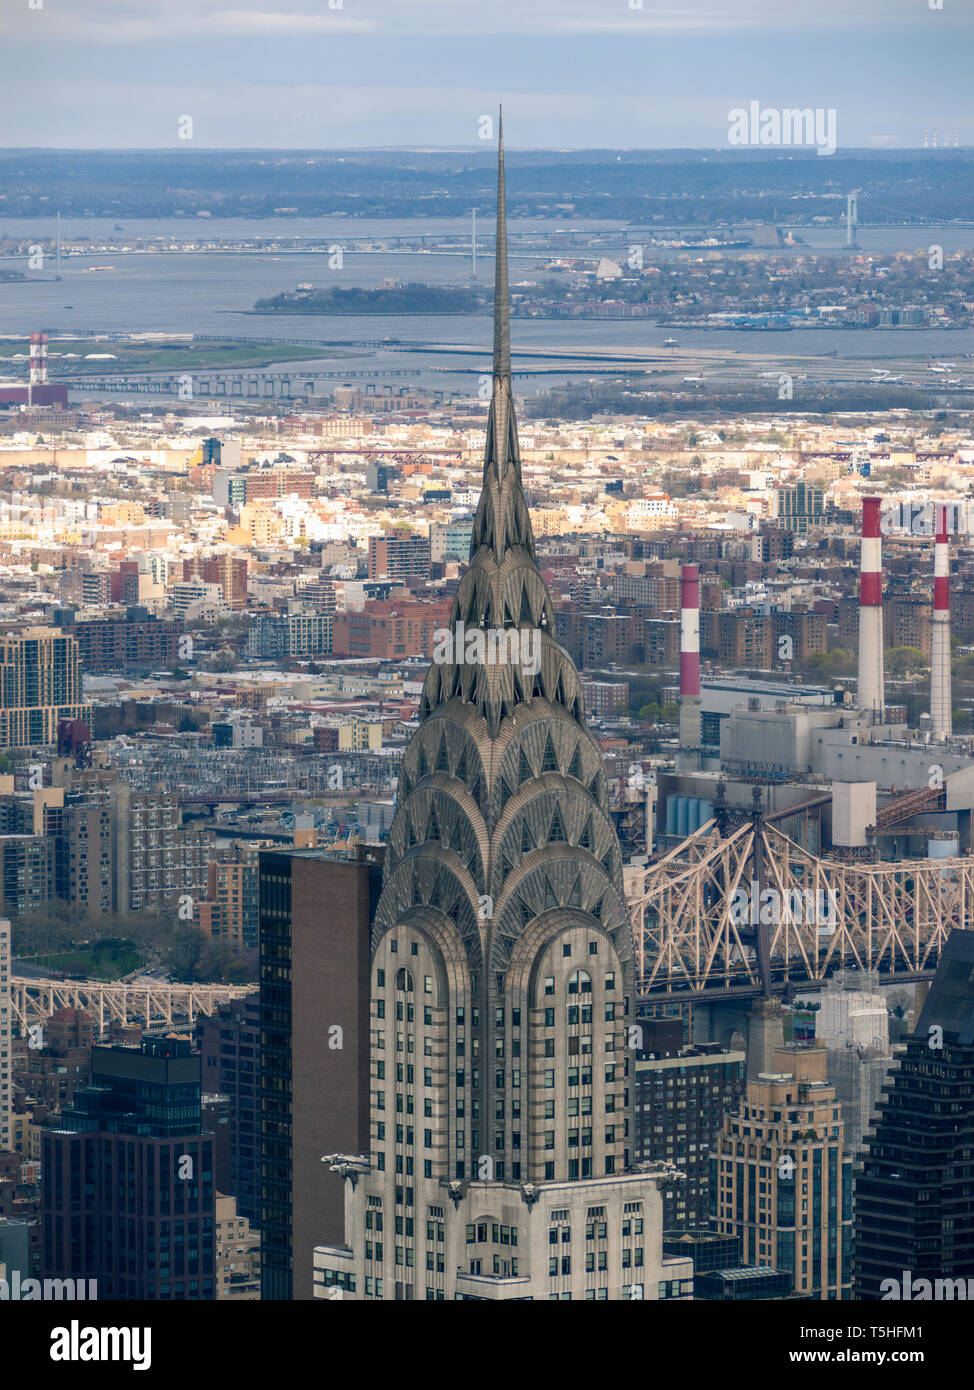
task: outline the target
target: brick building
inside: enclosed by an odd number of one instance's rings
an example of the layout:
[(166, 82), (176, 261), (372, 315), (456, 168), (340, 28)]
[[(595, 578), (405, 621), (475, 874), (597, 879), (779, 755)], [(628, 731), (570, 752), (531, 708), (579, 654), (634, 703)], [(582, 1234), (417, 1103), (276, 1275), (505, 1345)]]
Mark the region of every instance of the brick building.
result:
[(884, 642), (887, 649), (908, 646), (922, 651), (929, 661), (932, 651), (932, 601), (916, 594), (885, 599), (883, 609)]
[(176, 905), (180, 896), (186, 894), (199, 901), (205, 898), (206, 874), (206, 837), (201, 831), (183, 827), (177, 794), (169, 792), (141, 792), (133, 790), (128, 784), (118, 784), (112, 789), (116, 843), (116, 910), (120, 912), (150, 910)]
[(851, 1295), (852, 1263), (852, 1159), (843, 1157), (843, 1115), (833, 1086), (827, 1083), (826, 1049), (790, 1044), (773, 1050), (772, 1069), (748, 1080), (742, 1101), (726, 1114), (716, 1145), (714, 1214), (718, 1233), (740, 1237), (745, 1264), (771, 1266), (792, 1276), (795, 1297), (810, 1299), (848, 1299)]
[(83, 704), (78, 644), (74, 637), (60, 632), (57, 628), (35, 627), (0, 634), (0, 747), (55, 744), (58, 724), (63, 719), (90, 719), (90, 707)]
[(185, 582), (196, 579), (208, 584), (217, 584), (221, 587), (223, 599), (232, 610), (246, 609), (248, 594), (248, 562), (246, 557), (235, 557), (228, 554), (206, 557), (195, 556), (182, 561), (180, 574), (172, 577)]
[(44, 1025), (40, 1036), (41, 1046), (24, 1048), (24, 1071), (15, 1068), (15, 1081), (23, 1092), (44, 1105), (50, 1113), (57, 1114), (72, 1103), (76, 1091), (90, 1082), (91, 1050), (94, 1040), (94, 1025), (88, 1014), (70, 1007), (57, 1010)]
[(660, 1163), (683, 1173), (683, 1181), (663, 1190), (664, 1228), (669, 1231), (708, 1226), (711, 1210), (711, 1159), (727, 1110), (736, 1107), (745, 1088), (746, 1060), (744, 1051), (723, 1048), (717, 1043), (694, 1046), (684, 1045), (682, 1020), (644, 1020), (641, 1024), (643, 1047), (637, 1051), (635, 1070), (635, 1151), (638, 1161)]
[(590, 715), (601, 717), (616, 715), (620, 710), (627, 712), (629, 703), (630, 688), (627, 682), (583, 680), (581, 684), (587, 711)]
[[(772, 659), (774, 663), (789, 661), (799, 664), (805, 663), (812, 654), (827, 652), (827, 624), (825, 615), (814, 611), (800, 610), (775, 610), (771, 616), (771, 631)], [(792, 657), (781, 655), (786, 649), (781, 642), (782, 637), (791, 638)]]
[(426, 579), (430, 577), (431, 546), (429, 537), (416, 534), (394, 534), (369, 537), (368, 576), (370, 580), (384, 579), (405, 580), (411, 577)]
[(172, 668), (177, 663), (180, 626), (172, 620), (152, 617), (144, 607), (132, 606), (109, 613), (102, 617), (76, 619), (70, 611), (64, 614), (61, 623), (61, 630), (77, 639), (80, 664), (86, 673), (95, 674)]
[(256, 949), (258, 932), (258, 850), (236, 844), (218, 860), (210, 860), (206, 867), (207, 879), (206, 901), (200, 904), (200, 927), (214, 939), (225, 943), (238, 950)]
[[(381, 883), (380, 850), (373, 862), (341, 860), (322, 851), (262, 852), (260, 864), (261, 1040), (262, 1298), (271, 1300), (310, 1299), (313, 1295), (313, 1250), (321, 1242), (341, 1239), (344, 1227), (344, 1184), (338, 1176), (322, 1169), (321, 1155), (338, 1152), (362, 1153), (369, 1145), (369, 934)], [(341, 1048), (334, 1047), (336, 1025), (340, 1030)]]
[(435, 632), (447, 625), (452, 609), (452, 599), (443, 599), (430, 602), (381, 600), (367, 602), (362, 611), (340, 611), (335, 614), (331, 652), (336, 656), (371, 657), (390, 659), (413, 656), (432, 657)]
[(680, 611), (680, 577), (656, 576), (642, 576), (626, 574), (615, 574), (610, 577), (613, 596), (617, 602), (637, 605), (648, 610), (652, 616)]

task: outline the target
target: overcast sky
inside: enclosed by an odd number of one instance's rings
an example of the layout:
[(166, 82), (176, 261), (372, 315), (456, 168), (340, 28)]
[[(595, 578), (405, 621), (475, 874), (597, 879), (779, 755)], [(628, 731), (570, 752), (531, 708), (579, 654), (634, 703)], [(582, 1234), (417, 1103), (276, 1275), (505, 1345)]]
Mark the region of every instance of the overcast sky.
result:
[(178, 138), (180, 117), (191, 115), (196, 148), (344, 148), (358, 146), (464, 147), (477, 145), (478, 118), (504, 100), (507, 140), (511, 147), (727, 147), (728, 110), (757, 99), (763, 106), (835, 108), (839, 148), (920, 146), (925, 130), (958, 132), (962, 146), (974, 144), (970, 73), (974, 44), (974, 0), (876, 0), (320, 0), (0, 0), (0, 145), (6, 147), (187, 148)]

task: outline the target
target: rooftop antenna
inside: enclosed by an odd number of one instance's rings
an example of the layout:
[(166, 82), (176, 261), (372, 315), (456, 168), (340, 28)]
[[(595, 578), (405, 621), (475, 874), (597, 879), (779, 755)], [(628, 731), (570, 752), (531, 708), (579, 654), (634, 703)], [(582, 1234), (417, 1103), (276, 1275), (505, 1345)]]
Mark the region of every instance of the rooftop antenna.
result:
[(57, 211), (57, 252), (55, 281), (62, 281), (61, 270), (61, 217), (60, 210)]

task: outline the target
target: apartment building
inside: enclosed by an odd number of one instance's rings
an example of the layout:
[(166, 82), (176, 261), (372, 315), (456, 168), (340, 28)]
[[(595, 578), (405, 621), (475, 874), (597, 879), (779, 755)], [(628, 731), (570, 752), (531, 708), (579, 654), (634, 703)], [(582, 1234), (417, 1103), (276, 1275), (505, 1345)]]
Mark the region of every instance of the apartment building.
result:
[(58, 722), (63, 719), (80, 719), (90, 722), (90, 707), (83, 703), (78, 645), (77, 640), (55, 628), (41, 627), (0, 634), (0, 748), (56, 744)]

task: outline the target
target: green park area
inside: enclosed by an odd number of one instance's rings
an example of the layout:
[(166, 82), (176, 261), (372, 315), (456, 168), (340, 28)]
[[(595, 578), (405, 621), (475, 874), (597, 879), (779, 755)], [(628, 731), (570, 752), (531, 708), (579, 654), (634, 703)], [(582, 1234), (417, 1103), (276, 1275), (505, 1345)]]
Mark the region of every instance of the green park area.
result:
[(256, 979), (256, 951), (239, 950), (204, 933), (193, 921), (182, 921), (174, 907), (157, 912), (135, 911), (87, 919), (62, 902), (49, 902), (12, 918), (12, 952), (15, 975), (20, 966), (29, 967), (30, 973), (107, 981), (118, 980), (136, 971), (159, 971), (176, 982), (240, 983)]
[(91, 947), (63, 952), (42, 954), (30, 958), (28, 962), (34, 969), (43, 971), (47, 970), (77, 978), (111, 981), (117, 980), (139, 968), (142, 963), (142, 955), (130, 944), (96, 942)]

